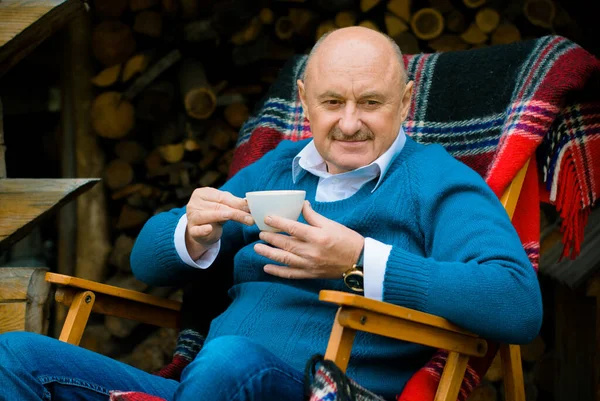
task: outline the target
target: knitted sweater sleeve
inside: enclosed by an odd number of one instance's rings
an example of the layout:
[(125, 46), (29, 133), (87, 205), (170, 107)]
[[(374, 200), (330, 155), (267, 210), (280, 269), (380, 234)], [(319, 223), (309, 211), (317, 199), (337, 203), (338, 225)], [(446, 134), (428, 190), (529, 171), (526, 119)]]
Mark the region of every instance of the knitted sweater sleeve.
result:
[[(144, 225), (137, 238), (131, 253), (130, 262), (135, 277), (148, 284), (158, 286), (178, 286), (195, 279), (203, 271), (192, 267), (183, 262), (177, 253), (174, 240), (175, 229), (180, 219), (185, 212), (185, 207), (173, 209), (154, 215)], [(260, 187), (261, 180), (267, 172), (277, 169), (280, 163), (291, 163), (291, 155), (297, 152), (296, 147), (282, 142), (277, 148), (265, 154), (262, 158), (239, 171), (219, 189), (243, 198), (246, 192), (252, 191)], [(230, 221), (224, 224), (219, 255), (228, 255), (232, 258), (243, 242), (242, 224)]]
[[(515, 344), (529, 343), (540, 331), (542, 316), (542, 300), (536, 273), (530, 263), (517, 234), (499, 200), (480, 176), (468, 167), (439, 150), (422, 157), (411, 169), (411, 181), (417, 206), (417, 217), (423, 241), (425, 257), (411, 253), (397, 246), (393, 247), (389, 256), (385, 274), (383, 300), (443, 317), (456, 324), (489, 339)], [(417, 166), (439, 165), (441, 159), (445, 165), (438, 172)]]

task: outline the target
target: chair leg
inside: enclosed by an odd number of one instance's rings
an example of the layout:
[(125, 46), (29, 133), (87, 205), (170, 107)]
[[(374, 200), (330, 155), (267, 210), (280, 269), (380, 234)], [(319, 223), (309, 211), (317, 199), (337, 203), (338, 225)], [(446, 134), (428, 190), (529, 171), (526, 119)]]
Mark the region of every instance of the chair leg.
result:
[(523, 372), (519, 345), (501, 344), (500, 349), (500, 354), (503, 366), (505, 398), (506, 401), (525, 401), (525, 396)]
[(95, 299), (95, 294), (90, 291), (82, 291), (77, 293), (76, 293), (70, 305), (66, 319), (59, 337), (59, 340), (75, 345), (79, 345), (81, 339), (93, 306)]
[(459, 392), (466, 370), (469, 356), (457, 353), (458, 352), (449, 352), (447, 360), (441, 377), (435, 397), (435, 401), (456, 401), (458, 396)]
[(348, 365), (352, 347), (356, 332), (354, 329), (344, 327), (338, 323), (338, 318), (342, 308), (339, 308), (336, 314), (325, 355), (325, 359), (333, 361), (340, 370), (345, 373), (346, 369)]

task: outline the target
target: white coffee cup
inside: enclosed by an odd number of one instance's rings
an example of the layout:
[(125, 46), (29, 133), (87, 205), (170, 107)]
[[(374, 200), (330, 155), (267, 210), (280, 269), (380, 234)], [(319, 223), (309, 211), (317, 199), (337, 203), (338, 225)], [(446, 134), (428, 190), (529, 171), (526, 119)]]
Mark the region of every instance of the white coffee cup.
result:
[(278, 232), (279, 230), (265, 224), (264, 220), (266, 216), (278, 216), (293, 220), (297, 220), (301, 212), (306, 193), (304, 190), (273, 190), (269, 191), (261, 191), (247, 192), (246, 197), (251, 214), (260, 230), (274, 232)]

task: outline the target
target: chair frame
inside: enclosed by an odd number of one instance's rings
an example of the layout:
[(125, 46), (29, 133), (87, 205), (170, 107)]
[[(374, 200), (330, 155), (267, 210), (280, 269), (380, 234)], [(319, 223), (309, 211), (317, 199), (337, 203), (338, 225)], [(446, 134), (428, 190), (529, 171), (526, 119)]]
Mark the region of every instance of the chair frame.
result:
[[(448, 356), (435, 397), (435, 401), (456, 401), (469, 358), (484, 356), (487, 350), (487, 341), (463, 329), (440, 317), (403, 307), (340, 291), (322, 290), (318, 296), (321, 301), (339, 305), (334, 321), (324, 359), (332, 360), (344, 373), (348, 365), (356, 332), (362, 331), (449, 351)], [(78, 346), (91, 312), (129, 319), (161, 327), (180, 328), (179, 313), (181, 309), (181, 302), (161, 298), (138, 292), (74, 277), (48, 272), (45, 280), (56, 285), (55, 300), (69, 308), (59, 339)], [(503, 366), (505, 397), (506, 401), (525, 401), (524, 381), (519, 345), (501, 343), (499, 351)], [(511, 221), (514, 214), (526, 173), (531, 160), (528, 160), (509, 185), (500, 199)]]

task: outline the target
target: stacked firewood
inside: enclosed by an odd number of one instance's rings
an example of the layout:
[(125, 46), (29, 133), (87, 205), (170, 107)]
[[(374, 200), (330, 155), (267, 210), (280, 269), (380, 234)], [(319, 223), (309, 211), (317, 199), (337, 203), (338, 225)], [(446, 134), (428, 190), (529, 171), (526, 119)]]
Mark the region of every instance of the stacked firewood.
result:
[[(269, 0), (257, 1), (231, 0), (96, 0), (89, 5), (93, 18), (91, 48), (95, 70), (92, 82), (95, 91), (91, 109), (92, 126), (105, 153), (106, 164), (103, 179), (107, 194), (112, 242), (112, 249), (108, 262), (106, 283), (162, 296), (179, 297), (175, 289), (152, 288), (132, 278), (128, 258), (138, 232), (149, 217), (161, 211), (184, 205), (195, 188), (205, 186), (219, 186), (225, 181), (240, 128), (274, 80), (283, 63), (294, 54), (306, 53), (321, 35), (336, 28), (359, 25), (385, 32), (397, 42), (405, 53), (459, 50), (515, 41), (548, 33), (558, 26), (570, 26), (570, 19), (553, 0), (513, 0), (509, 1), (477, 0)], [(151, 371), (158, 369), (170, 359), (176, 332), (160, 329), (145, 337), (136, 334), (140, 327), (137, 323), (107, 317), (94, 325), (84, 339), (84, 345)], [(118, 345), (133, 336), (127, 353)], [(138, 349), (131, 353), (134, 344)]]

